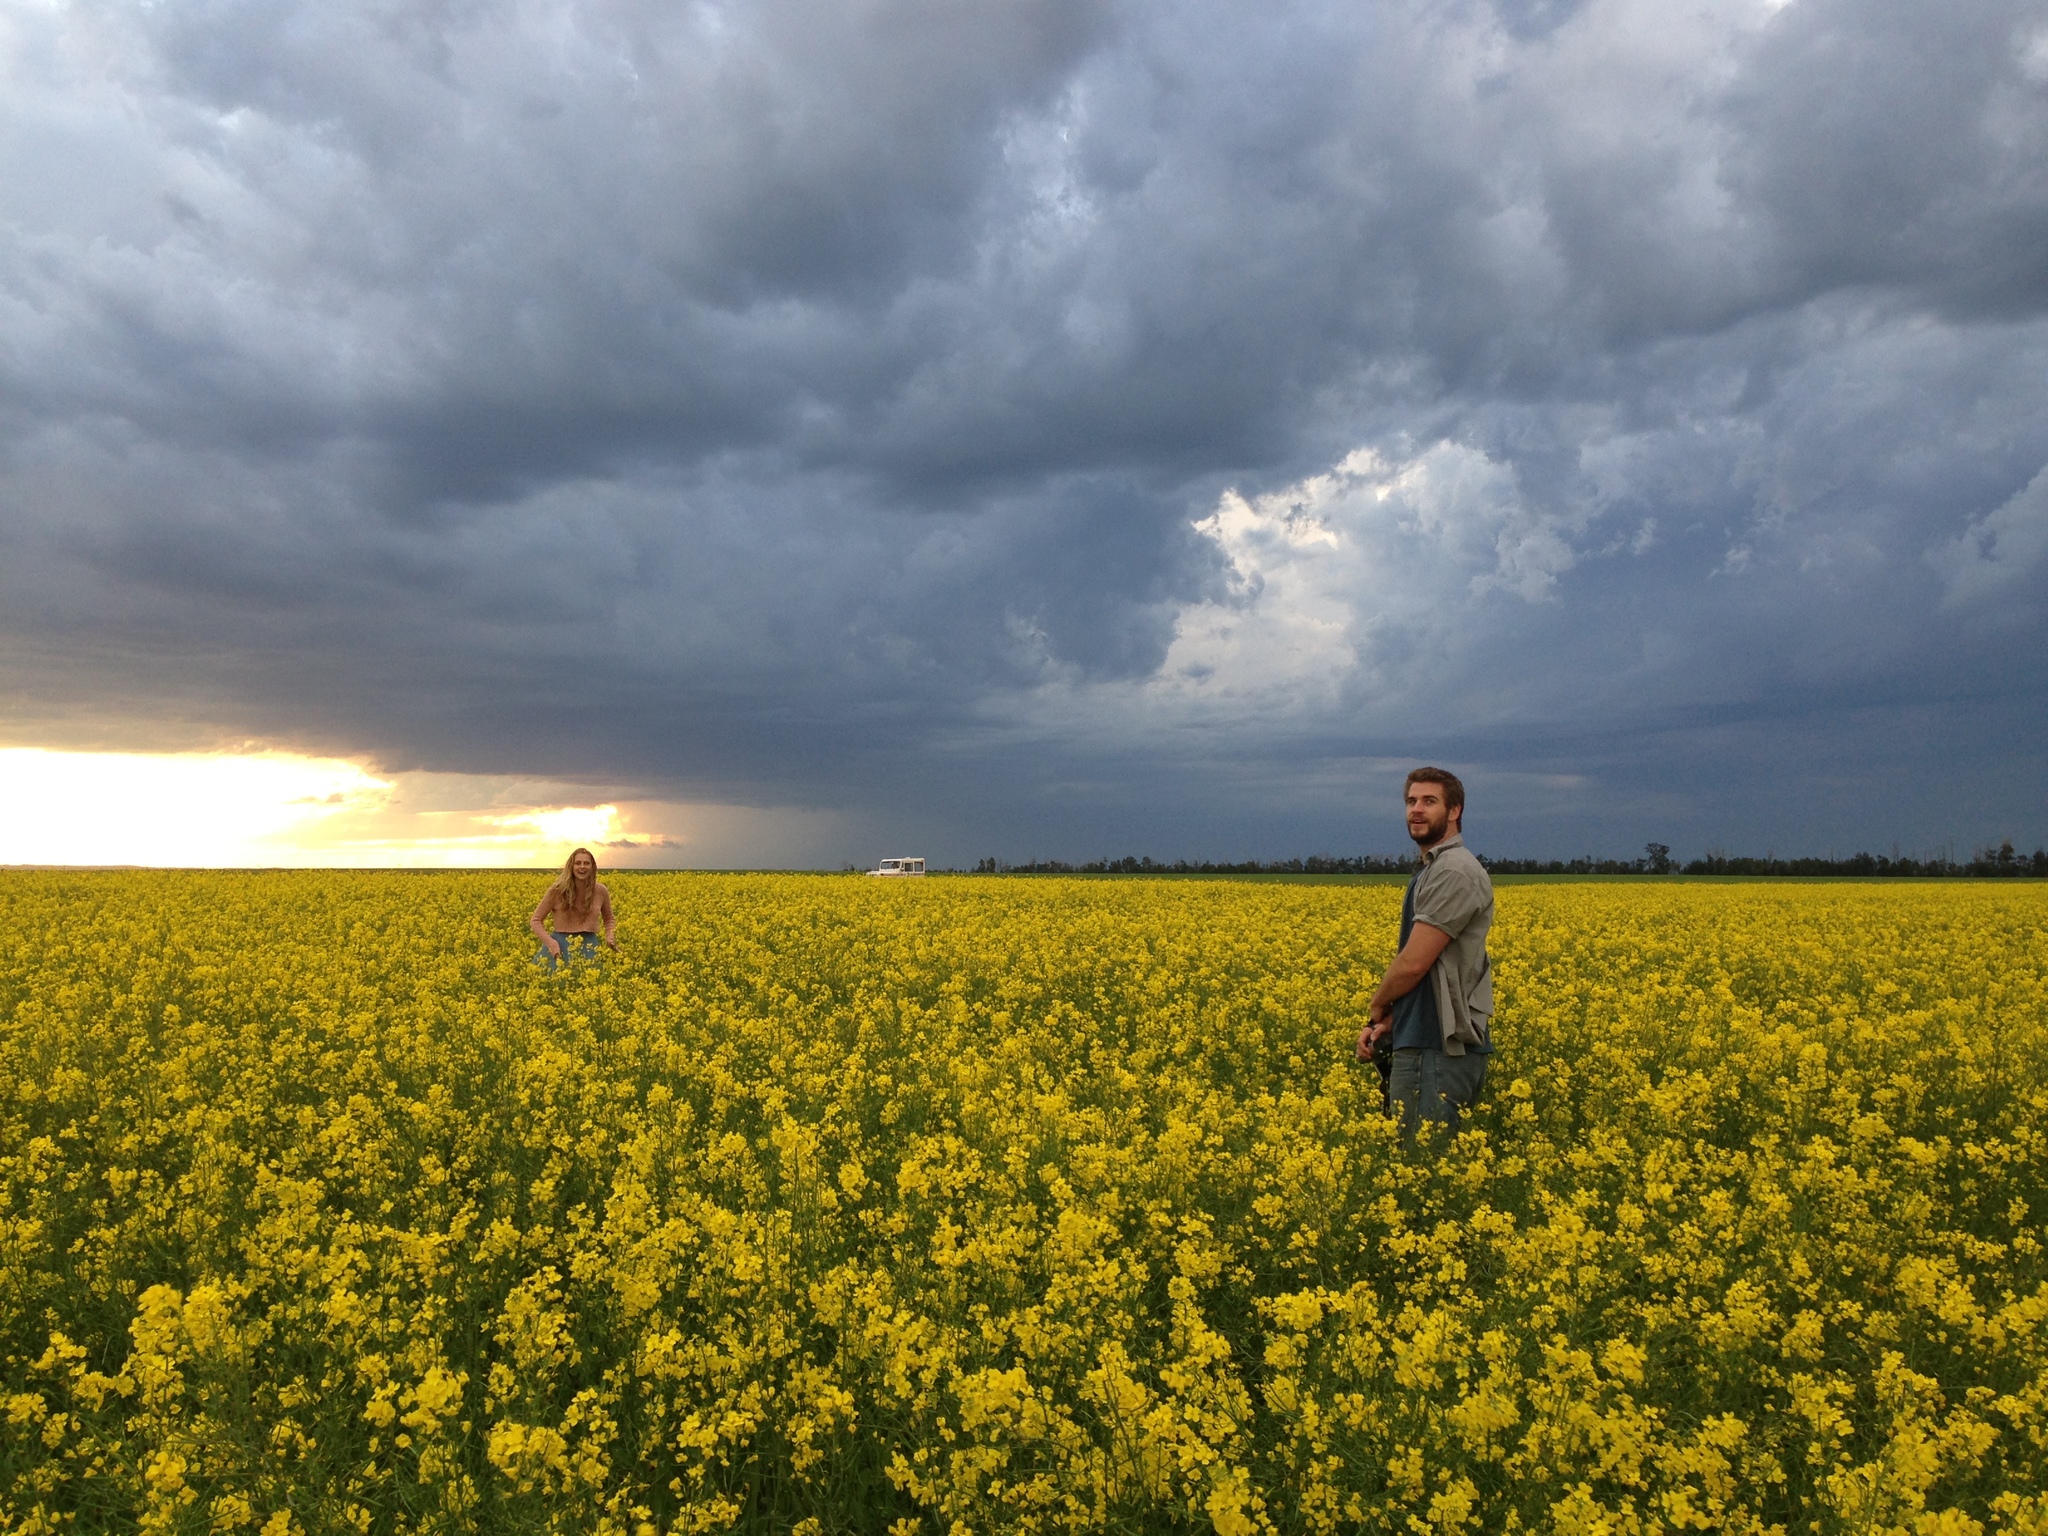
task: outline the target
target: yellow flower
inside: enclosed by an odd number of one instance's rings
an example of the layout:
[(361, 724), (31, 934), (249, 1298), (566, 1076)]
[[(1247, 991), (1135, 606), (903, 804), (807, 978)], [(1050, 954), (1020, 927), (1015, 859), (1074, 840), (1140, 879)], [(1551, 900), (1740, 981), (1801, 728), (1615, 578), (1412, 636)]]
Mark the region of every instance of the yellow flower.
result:
[(513, 875), (12, 873), (10, 894), (48, 923), (0, 983), (0, 1326), (9, 1330), (0, 1528), (55, 1529), (67, 1511), (142, 1529), (472, 1529), (1005, 1531), (1692, 1530), (2047, 1531), (2048, 1293), (2036, 1213), (2048, 1202), (2048, 888), (2035, 884), (1500, 882), (1492, 947), (1499, 1009), (1484, 1098), (1455, 1144), (1404, 1150), (1350, 1044), (1398, 923), (1400, 883), (619, 875), (613, 895), (640, 937), (617, 961), (548, 978), (527, 965), (532, 882)]

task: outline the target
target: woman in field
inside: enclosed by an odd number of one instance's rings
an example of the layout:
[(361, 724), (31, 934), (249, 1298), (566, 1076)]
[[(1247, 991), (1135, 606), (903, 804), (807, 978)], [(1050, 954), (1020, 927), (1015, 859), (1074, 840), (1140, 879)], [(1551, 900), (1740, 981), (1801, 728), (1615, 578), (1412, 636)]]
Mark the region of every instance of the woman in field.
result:
[[(569, 953), (572, 942), (581, 958), (595, 956), (600, 923), (604, 945), (616, 951), (615, 919), (608, 890), (598, 879), (595, 857), (586, 849), (577, 847), (567, 859), (562, 870), (531, 915), (528, 925), (542, 942), (542, 958), (551, 972)], [(553, 932), (545, 925), (552, 916)]]

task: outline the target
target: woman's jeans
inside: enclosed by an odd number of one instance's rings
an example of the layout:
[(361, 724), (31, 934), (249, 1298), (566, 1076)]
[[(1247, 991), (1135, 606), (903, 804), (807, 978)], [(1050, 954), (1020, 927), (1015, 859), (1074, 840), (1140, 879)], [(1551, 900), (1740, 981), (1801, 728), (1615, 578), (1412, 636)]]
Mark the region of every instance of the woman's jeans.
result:
[(1394, 1051), (1388, 1089), (1391, 1112), (1400, 1115), (1403, 1138), (1412, 1138), (1418, 1126), (1425, 1121), (1443, 1125), (1449, 1134), (1456, 1134), (1460, 1109), (1469, 1109), (1478, 1099), (1489, 1056), (1473, 1051), (1453, 1057), (1438, 1049), (1404, 1048)]
[[(597, 958), (599, 952), (597, 936), (593, 933), (554, 933), (554, 938), (561, 947), (562, 953), (560, 960)], [(558, 960), (544, 941), (535, 960), (551, 973), (557, 969)]]

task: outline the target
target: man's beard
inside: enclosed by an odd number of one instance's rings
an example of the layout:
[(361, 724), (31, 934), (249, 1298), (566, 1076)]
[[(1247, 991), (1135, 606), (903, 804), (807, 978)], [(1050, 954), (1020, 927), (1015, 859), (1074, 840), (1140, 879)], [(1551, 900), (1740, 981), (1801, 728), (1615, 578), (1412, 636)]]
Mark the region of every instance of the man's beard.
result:
[(1410, 830), (1411, 839), (1420, 847), (1426, 848), (1441, 840), (1448, 830), (1448, 814), (1440, 820), (1432, 820), (1421, 832), (1417, 832), (1411, 823)]

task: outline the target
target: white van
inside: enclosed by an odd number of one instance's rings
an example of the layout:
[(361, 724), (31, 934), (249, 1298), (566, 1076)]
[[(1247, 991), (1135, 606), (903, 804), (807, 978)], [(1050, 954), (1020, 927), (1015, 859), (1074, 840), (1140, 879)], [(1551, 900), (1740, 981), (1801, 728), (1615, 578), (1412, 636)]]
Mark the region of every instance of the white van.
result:
[(871, 876), (884, 877), (923, 876), (925, 872), (925, 859), (921, 857), (883, 858), (876, 869), (868, 872)]

